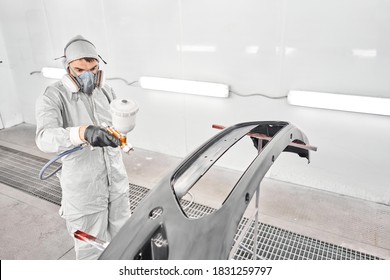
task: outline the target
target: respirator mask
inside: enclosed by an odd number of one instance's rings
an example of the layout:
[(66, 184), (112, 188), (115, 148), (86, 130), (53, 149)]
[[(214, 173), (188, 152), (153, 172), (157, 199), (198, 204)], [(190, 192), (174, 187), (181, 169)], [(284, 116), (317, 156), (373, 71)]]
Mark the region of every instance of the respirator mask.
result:
[(98, 70), (96, 74), (93, 74), (91, 71), (87, 71), (80, 75), (80, 76), (69, 74), (63, 76), (62, 81), (63, 85), (72, 92), (77, 92), (81, 91), (87, 94), (92, 94), (93, 90), (97, 87), (98, 88), (100, 88), (104, 86), (105, 79), (103, 70)]
[(96, 75), (94, 74), (90, 71), (87, 71), (80, 75), (81, 76), (76, 77), (77, 81), (79, 82), (81, 91), (87, 94), (92, 94), (93, 91), (96, 85)]

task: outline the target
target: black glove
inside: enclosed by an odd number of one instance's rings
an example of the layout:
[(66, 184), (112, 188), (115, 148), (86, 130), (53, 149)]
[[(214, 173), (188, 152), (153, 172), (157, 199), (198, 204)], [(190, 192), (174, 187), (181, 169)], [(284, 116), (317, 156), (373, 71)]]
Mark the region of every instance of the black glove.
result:
[(120, 144), (120, 140), (109, 133), (103, 128), (98, 126), (89, 125), (86, 129), (84, 135), (85, 140), (92, 146), (99, 147), (111, 146), (112, 147), (118, 147)]

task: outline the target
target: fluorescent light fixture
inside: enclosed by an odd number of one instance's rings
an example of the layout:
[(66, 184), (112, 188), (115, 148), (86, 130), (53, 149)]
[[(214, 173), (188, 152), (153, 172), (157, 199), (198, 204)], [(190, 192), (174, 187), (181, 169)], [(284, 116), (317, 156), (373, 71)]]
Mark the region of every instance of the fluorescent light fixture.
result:
[(285, 50), (285, 55), (291, 55), (296, 52), (296, 48), (288, 47), (286, 47)]
[(296, 48), (290, 47), (276, 47), (276, 49), (275, 50), (277, 55), (283, 54), (287, 56), (290, 56), (294, 54), (297, 50)]
[(353, 56), (355, 56), (365, 58), (373, 58), (377, 56), (377, 50), (375, 49), (353, 49), (352, 52)]
[(315, 108), (330, 109), (344, 111), (383, 115), (390, 116), (390, 98), (373, 97), (339, 94), (308, 91), (299, 91), (293, 90), (288, 93), (287, 101), (292, 105), (311, 107)]
[(259, 46), (252, 45), (254, 46), (249, 46), (245, 47), (245, 52), (249, 54), (257, 54), (259, 51)]
[(229, 86), (224, 84), (205, 82), (185, 80), (167, 78), (153, 77), (140, 77), (139, 82), (140, 87), (146, 89), (166, 91), (171, 92), (192, 94), (195, 95), (200, 95), (218, 97), (228, 97), (229, 93)]
[(43, 67), (41, 70), (43, 76), (47, 78), (56, 79), (62, 79), (62, 77), (66, 74), (66, 70), (62, 68), (57, 68)]

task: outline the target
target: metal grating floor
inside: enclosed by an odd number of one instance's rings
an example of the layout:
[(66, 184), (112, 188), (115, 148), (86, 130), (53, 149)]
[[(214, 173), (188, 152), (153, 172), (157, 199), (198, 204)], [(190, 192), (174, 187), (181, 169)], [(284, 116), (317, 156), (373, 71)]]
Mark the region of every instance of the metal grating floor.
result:
[[(298, 234), (279, 228), (262, 223), (259, 223), (258, 240), (258, 246), (256, 259), (285, 260), (379, 260), (377, 257), (339, 246)], [(244, 218), (240, 223), (236, 237), (238, 236), (243, 229), (243, 225), (247, 222), (251, 222), (249, 229), (246, 233), (238, 249), (235, 253), (234, 258), (238, 260), (253, 259), (253, 248), (254, 222)]]
[[(45, 181), (41, 181), (38, 176), (40, 170), (48, 160), (3, 146), (0, 146), (0, 182), (10, 186), (21, 190), (46, 200), (59, 205), (61, 201), (61, 190), (58, 178), (54, 176)], [(60, 164), (55, 163), (47, 170), (48, 174), (54, 171)]]
[[(379, 258), (374, 256), (318, 240), (269, 225), (260, 222), (258, 226), (257, 249), (256, 259), (285, 260), (364, 260), (374, 260)], [(40, 169), (48, 160), (19, 151), (2, 146), (0, 146), (0, 182), (56, 204), (60, 206), (61, 200), (61, 190), (58, 178), (54, 176), (42, 182), (38, 177)], [(253, 259), (253, 238), (255, 230), (254, 222), (243, 217), (239, 225), (235, 239), (236, 240), (240, 234), (244, 234), (242, 241), (234, 255), (234, 259), (240, 260)], [(133, 211), (142, 199), (147, 195), (148, 189), (134, 184), (130, 184), (130, 194), (131, 210)], [(185, 211), (190, 218), (198, 218), (214, 212), (215, 209), (196, 203), (192, 203)], [(60, 164), (56, 163), (51, 166), (47, 172), (51, 172), (57, 168)], [(188, 206), (189, 202), (183, 199), (183, 207)], [(250, 223), (247, 231), (242, 233), (247, 223)]]

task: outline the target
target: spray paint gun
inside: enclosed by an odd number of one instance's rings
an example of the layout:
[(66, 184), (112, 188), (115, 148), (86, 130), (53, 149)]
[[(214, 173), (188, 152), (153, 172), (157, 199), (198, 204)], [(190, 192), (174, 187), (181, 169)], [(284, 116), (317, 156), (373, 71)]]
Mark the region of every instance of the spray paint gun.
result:
[(135, 128), (136, 113), (140, 110), (139, 109), (138, 105), (133, 101), (126, 99), (116, 99), (111, 102), (110, 106), (110, 110), (112, 115), (112, 121), (113, 127), (109, 127), (107, 124), (103, 123), (102, 126), (106, 128), (109, 133), (120, 140), (120, 146), (123, 151), (127, 153), (133, 150), (132, 144), (128, 143), (126, 135)]
[(120, 143), (120, 147), (124, 152), (129, 153), (133, 148), (131, 144), (127, 142), (127, 139), (126, 134), (123, 134), (119, 131), (109, 126), (105, 123), (103, 121), (102, 125), (107, 131), (109, 133), (115, 137), (115, 138), (119, 139)]

